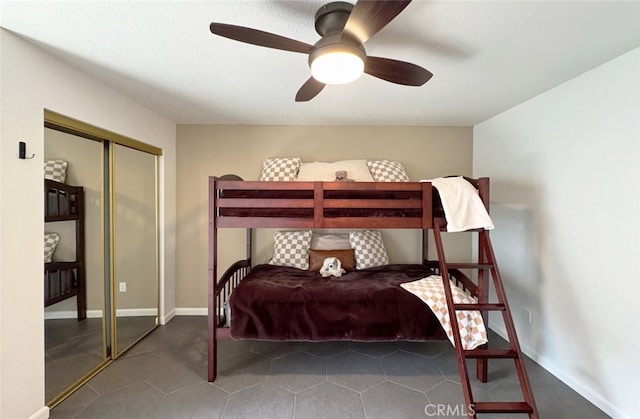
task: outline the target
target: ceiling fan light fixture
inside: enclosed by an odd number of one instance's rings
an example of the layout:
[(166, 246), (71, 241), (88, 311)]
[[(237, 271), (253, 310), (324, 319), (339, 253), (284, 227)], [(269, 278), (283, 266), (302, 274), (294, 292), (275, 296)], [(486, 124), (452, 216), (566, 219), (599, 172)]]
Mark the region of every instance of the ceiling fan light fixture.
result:
[(309, 60), (312, 76), (318, 81), (325, 84), (346, 84), (355, 81), (363, 74), (364, 70), (366, 56), (363, 49), (358, 47), (347, 44), (332, 44), (318, 48), (310, 54)]
[(410, 4), (412, 0), (386, 0), (382, 1), (360, 0), (354, 5), (347, 1), (331, 1), (319, 8), (315, 16), (315, 29), (321, 37), (314, 45), (268, 32), (247, 27), (215, 22), (210, 23), (210, 30), (213, 34), (237, 41), (258, 46), (308, 55), (308, 62), (312, 75), (299, 89), (295, 97), (296, 102), (306, 102), (317, 96), (327, 84), (345, 84), (357, 80), (363, 72), (378, 79), (404, 86), (421, 86), (433, 76), (431, 72), (415, 64), (397, 60), (379, 57), (367, 57), (364, 45), (368, 40), (391, 22)]

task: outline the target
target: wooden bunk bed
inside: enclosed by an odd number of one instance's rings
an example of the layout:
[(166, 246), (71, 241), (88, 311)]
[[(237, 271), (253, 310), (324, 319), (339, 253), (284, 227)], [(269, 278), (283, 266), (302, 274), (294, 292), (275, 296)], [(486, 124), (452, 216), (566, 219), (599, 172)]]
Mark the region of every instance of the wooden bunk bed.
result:
[[(530, 417), (537, 417), (535, 405), (497, 268), (487, 231), (479, 230), (479, 263), (463, 263), (451, 264), (446, 262), (440, 233), (446, 232), (446, 221), (437, 190), (428, 182), (273, 182), (247, 181), (209, 177), (209, 300), (208, 381), (216, 379), (217, 338), (227, 321), (223, 308), (234, 290), (254, 282), (254, 271), (264, 271), (268, 278), (282, 274), (277, 267), (267, 265), (251, 266), (251, 237), (253, 228), (316, 229), (418, 229), (422, 231), (422, 263), (418, 265), (390, 265), (385, 276), (401, 271), (407, 281), (437, 273), (442, 276), (448, 304), (451, 323), (464, 395), (468, 405), (474, 404), (476, 413), (528, 413)], [(283, 332), (277, 327), (264, 327), (260, 330), (239, 330), (235, 326), (236, 317), (232, 306), (232, 324), (231, 335), (235, 338), (279, 340), (443, 340), (442, 334), (391, 330), (390, 334), (367, 336), (368, 331), (379, 329), (380, 319), (376, 318), (373, 328), (351, 334), (347, 331), (339, 331), (338, 335), (323, 332), (315, 323), (310, 333), (296, 323), (295, 330)], [(466, 363), (468, 358), (477, 359), (476, 375), (482, 382), (488, 380), (487, 365), (488, 358), (509, 358), (514, 359), (523, 392), (524, 402), (475, 402), (472, 397)], [(501, 311), (505, 316), (511, 349), (507, 350), (488, 349), (487, 344), (475, 350), (463, 350), (455, 313), (460, 310), (479, 310), (486, 322), (489, 311)], [(236, 262), (218, 278), (218, 263), (217, 256), (219, 228), (247, 228), (246, 258)], [(448, 279), (476, 298), (478, 304), (454, 304)], [(467, 179), (475, 188), (488, 210), (489, 200), (489, 178)], [(428, 230), (433, 231), (439, 260), (428, 260)], [(348, 280), (331, 282), (330, 293), (353, 292)], [(394, 298), (416, 298), (410, 294), (400, 290), (399, 281), (393, 277), (385, 288), (395, 288)], [(249, 298), (249, 305), (259, 304), (274, 295), (257, 290)], [(494, 279), (499, 303), (489, 303), (489, 279)], [(477, 282), (472, 281), (464, 272), (469, 269), (478, 269)], [(428, 308), (420, 314), (412, 313), (413, 317), (429, 317)], [(315, 288), (321, 287), (318, 280), (312, 280)], [(296, 284), (305, 279), (295, 276)], [(371, 295), (382, 295), (377, 288)], [(274, 314), (274, 310), (257, 312), (262, 313)], [(336, 284), (346, 289), (337, 291)], [(372, 280), (379, 285), (379, 276)], [(320, 317), (327, 316), (327, 312), (321, 312)], [(400, 307), (408, 307), (406, 300)], [(346, 276), (361, 274), (357, 271)], [(312, 310), (305, 309), (305, 316)], [(303, 273), (310, 277), (315, 273)]]
[(86, 284), (85, 271), (84, 190), (82, 186), (72, 186), (49, 179), (44, 179), (45, 222), (75, 221), (75, 260), (66, 262), (53, 261), (44, 264), (44, 305), (46, 307), (76, 296), (77, 314), (78, 321), (86, 319)]

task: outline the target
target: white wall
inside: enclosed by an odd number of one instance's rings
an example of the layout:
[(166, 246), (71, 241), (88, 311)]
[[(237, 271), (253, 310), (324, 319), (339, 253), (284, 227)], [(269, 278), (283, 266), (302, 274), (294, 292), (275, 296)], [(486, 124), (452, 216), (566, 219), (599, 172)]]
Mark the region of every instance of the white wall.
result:
[[(506, 285), (521, 342), (526, 352), (562, 380), (614, 417), (637, 417), (637, 400), (640, 393), (640, 336), (636, 308), (640, 289), (640, 111), (640, 49), (636, 49), (474, 127), (474, 174), (492, 177), (492, 213), (497, 229), (491, 233)], [(503, 331), (501, 319), (491, 318), (491, 327)], [(525, 308), (532, 309), (532, 321), (530, 325)]]
[[(161, 268), (166, 291), (162, 302), (167, 313), (174, 309), (175, 207), (175, 124), (155, 114), (95, 80), (79, 72), (5, 30), (0, 30), (0, 99), (2, 106), (0, 112), (0, 369), (0, 417), (12, 419), (48, 417), (48, 410), (44, 405), (43, 281), (42, 276), (43, 195), (42, 190), (44, 141), (43, 112), (45, 108), (85, 122), (162, 148), (164, 152), (161, 164), (161, 209), (163, 264)], [(17, 141), (26, 141), (28, 154), (36, 154), (32, 160), (17, 159)]]

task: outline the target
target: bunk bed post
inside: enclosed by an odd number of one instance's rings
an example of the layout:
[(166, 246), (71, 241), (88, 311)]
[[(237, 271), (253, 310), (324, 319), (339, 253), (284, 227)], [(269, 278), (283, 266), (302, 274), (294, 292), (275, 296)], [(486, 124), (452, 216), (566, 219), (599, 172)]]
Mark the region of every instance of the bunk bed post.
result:
[[(489, 289), (488, 272), (483, 269), (478, 270), (478, 304), (489, 303)], [(485, 177), (478, 179), (478, 189), (479, 195), (483, 202), (487, 212), (489, 212), (490, 202), (490, 189), (489, 178)], [(478, 358), (476, 364), (476, 375), (479, 381), (484, 382), (488, 382), (488, 358)], [(478, 263), (487, 263), (487, 257), (485, 249), (481, 244), (481, 234), (490, 234), (485, 230), (478, 233)], [(482, 317), (485, 325), (488, 325), (488, 311), (481, 311)], [(484, 345), (485, 349), (488, 346)]]
[(209, 228), (208, 237), (209, 237), (208, 288), (208, 381), (211, 382), (215, 380), (217, 373), (216, 362), (217, 364), (217, 341), (216, 337), (217, 329), (217, 311), (215, 293), (217, 278), (217, 226), (215, 210), (217, 198), (216, 187), (216, 182), (217, 178), (213, 176), (209, 178), (209, 209), (208, 213), (209, 223)]
[(432, 229), (433, 220), (433, 216), (431, 210), (427, 213), (425, 209), (432, 209), (432, 184), (429, 182), (422, 182), (422, 198), (423, 202), (422, 206), (423, 210), (422, 235), (422, 264), (427, 264), (428, 260), (428, 232), (431, 227)]
[(247, 228), (246, 231), (246, 259), (248, 262), (249, 267), (251, 267), (252, 251), (252, 228)]
[(428, 261), (428, 231), (430, 230), (422, 228), (422, 265), (426, 265)]
[(78, 292), (77, 297), (77, 317), (78, 321), (85, 320), (87, 315), (86, 269), (85, 266), (85, 212), (84, 195), (83, 188), (79, 187), (82, 192), (76, 195), (77, 214), (76, 223), (76, 259), (78, 262), (78, 268), (76, 274)]
[(323, 211), (324, 205), (324, 199), (323, 182), (316, 181), (314, 184), (314, 217), (313, 224), (315, 228), (320, 228), (324, 227), (323, 225), (324, 215)]

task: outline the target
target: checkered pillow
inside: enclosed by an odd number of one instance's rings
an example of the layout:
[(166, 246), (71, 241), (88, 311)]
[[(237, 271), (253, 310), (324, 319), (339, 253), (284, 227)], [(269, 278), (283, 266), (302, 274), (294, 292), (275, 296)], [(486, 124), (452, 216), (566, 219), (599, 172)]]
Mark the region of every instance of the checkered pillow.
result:
[(355, 253), (356, 269), (364, 269), (372, 267), (388, 265), (389, 261), (383, 241), (381, 233), (378, 231), (356, 231), (354, 232), (350, 232), (349, 237), (350, 243)]
[(301, 162), (299, 158), (273, 158), (263, 160), (262, 171), (260, 177), (260, 181), (295, 181), (300, 167)]
[(64, 183), (66, 178), (66, 173), (68, 162), (61, 160), (47, 160), (44, 164), (44, 172), (45, 170), (44, 178), (62, 183)]
[(274, 253), (272, 258), (268, 264), (275, 265), (292, 267), (304, 270), (309, 270), (309, 254), (312, 232), (309, 230), (305, 231), (277, 232), (274, 237)]
[(380, 160), (375, 161), (367, 161), (367, 165), (373, 178), (377, 182), (409, 182), (410, 180), (402, 164), (398, 161)]
[(44, 262), (47, 263), (52, 262), (52, 258), (56, 248), (60, 239), (59, 235), (55, 233), (44, 233)]

